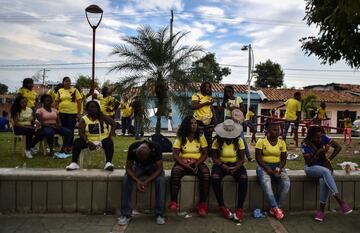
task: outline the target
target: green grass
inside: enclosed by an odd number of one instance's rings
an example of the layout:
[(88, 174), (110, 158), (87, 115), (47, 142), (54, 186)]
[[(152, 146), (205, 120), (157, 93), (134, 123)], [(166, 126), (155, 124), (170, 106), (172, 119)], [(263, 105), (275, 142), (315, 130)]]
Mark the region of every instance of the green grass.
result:
[[(41, 155), (37, 155), (32, 159), (27, 159), (22, 156), (22, 144), (18, 143), (16, 150), (13, 149), (13, 133), (0, 133), (0, 167), (7, 168), (23, 167), (32, 168), (63, 168), (71, 162), (71, 158), (63, 159), (54, 159), (48, 156)], [(116, 168), (120, 169), (124, 168), (128, 146), (136, 140), (132, 137), (127, 137), (119, 136), (114, 138), (115, 150), (113, 161)], [(358, 140), (354, 140), (352, 146), (344, 146), (343, 150), (338, 157), (335, 158), (333, 165), (335, 169), (339, 169), (339, 167), (335, 167), (336, 163), (340, 163), (343, 161), (351, 161), (360, 164), (360, 154), (354, 155), (353, 150), (360, 150), (360, 145), (358, 144)], [(289, 151), (300, 155), (296, 161), (288, 161), (286, 167), (292, 170), (303, 170), (304, 162), (299, 150), (290, 146)], [(95, 153), (93, 156), (90, 168), (102, 168), (104, 164), (104, 159), (102, 153)], [(166, 170), (172, 167), (173, 163), (170, 158), (165, 158), (164, 166)], [(255, 169), (257, 163), (251, 163), (247, 162), (245, 165), (247, 169)], [(254, 158), (254, 149), (251, 145), (251, 153)]]

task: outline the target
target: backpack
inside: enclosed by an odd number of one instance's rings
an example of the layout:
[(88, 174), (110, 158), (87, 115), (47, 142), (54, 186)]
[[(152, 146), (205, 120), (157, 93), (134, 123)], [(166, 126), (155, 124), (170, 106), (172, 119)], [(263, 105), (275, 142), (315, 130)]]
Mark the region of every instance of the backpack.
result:
[(173, 146), (171, 141), (167, 138), (161, 134), (154, 134), (150, 136), (149, 141), (150, 141), (159, 145), (160, 149), (162, 153), (165, 152), (172, 152), (172, 148)]

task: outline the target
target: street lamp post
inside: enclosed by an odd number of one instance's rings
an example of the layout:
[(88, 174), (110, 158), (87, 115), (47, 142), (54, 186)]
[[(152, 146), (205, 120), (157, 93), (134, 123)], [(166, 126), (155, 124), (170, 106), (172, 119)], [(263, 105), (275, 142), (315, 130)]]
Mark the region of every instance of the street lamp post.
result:
[[(102, 19), (103, 13), (103, 11), (99, 6), (95, 5), (89, 5), (85, 10), (86, 17), (89, 24), (93, 30), (93, 37), (92, 56), (92, 75), (91, 90), (93, 91), (95, 87), (95, 34), (96, 30), (100, 23)], [(98, 20), (95, 22), (91, 22), (93, 17)], [(90, 20), (89, 18), (90, 15)], [(100, 18), (99, 16), (100, 14)]]
[[(248, 86), (247, 97), (247, 112), (249, 112), (249, 110), (251, 102), (251, 82), (252, 76), (251, 78), (252, 71), (253, 61), (254, 63), (253, 55), (253, 51), (250, 43), (249, 45), (245, 45), (240, 49), (243, 51), (249, 50), (248, 51), (248, 77), (247, 82)], [(249, 127), (247, 130), (247, 135), (249, 135), (250, 134)]]

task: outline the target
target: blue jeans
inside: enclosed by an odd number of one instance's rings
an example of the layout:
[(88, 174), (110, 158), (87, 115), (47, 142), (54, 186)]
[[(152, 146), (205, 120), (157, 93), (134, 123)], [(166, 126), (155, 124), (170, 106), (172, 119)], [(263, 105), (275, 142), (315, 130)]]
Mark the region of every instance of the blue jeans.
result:
[[(289, 191), (290, 185), (290, 180), (284, 168), (282, 171), (279, 176), (275, 175), (268, 175), (265, 170), (261, 167), (257, 165), (256, 171), (258, 179), (267, 199), (269, 202), (272, 208), (280, 206), (282, 206), (284, 202)], [(272, 189), (272, 180), (273, 180), (278, 183), (279, 187), (278, 187), (276, 195), (274, 195), (274, 193)], [(278, 166), (276, 165), (267, 165), (269, 166), (273, 169)]]
[(141, 116), (136, 116), (134, 119), (134, 129), (135, 133), (134, 131), (135, 137), (136, 139), (140, 139), (141, 138), (141, 134), (143, 127), (143, 120)]
[[(155, 203), (155, 215), (163, 215), (165, 206), (166, 181), (164, 171), (162, 171), (159, 176), (155, 180), (155, 194), (156, 198)], [(132, 214), (131, 199), (133, 187), (135, 181), (130, 178), (126, 173), (123, 179), (123, 196), (121, 212), (122, 216), (131, 216)], [(133, 169), (135, 176), (139, 178), (145, 176), (149, 176), (155, 171), (156, 167), (153, 163), (150, 165), (135, 165)]]
[(332, 175), (330, 170), (328, 168), (318, 165), (309, 166), (305, 165), (304, 170), (307, 176), (314, 178), (319, 178), (320, 190), (320, 203), (325, 204), (327, 203), (329, 196), (338, 193), (338, 190), (334, 179)]
[(74, 132), (76, 125), (77, 120), (76, 118), (77, 114), (73, 114), (59, 113), (59, 115), (62, 127), (69, 129), (71, 131), (71, 135), (69, 141), (68, 147), (72, 147), (73, 145), (74, 136)]
[(299, 123), (295, 121), (285, 121), (283, 133), (283, 139), (284, 137), (286, 141), (287, 134), (292, 122), (294, 123), (294, 127), (295, 135), (297, 135), (298, 131), (298, 129)]
[(250, 160), (251, 156), (247, 142), (244, 135), (244, 131), (242, 131), (240, 135), (241, 138), (243, 139), (245, 148), (245, 154), (248, 160)]
[(42, 138), (46, 138), (48, 145), (51, 151), (53, 150), (54, 144), (54, 135), (57, 134), (61, 135), (63, 138), (63, 147), (69, 147), (70, 140), (72, 135), (72, 133), (69, 129), (65, 128), (57, 128), (47, 127), (43, 127), (40, 132)]
[(121, 117), (121, 124), (122, 130), (122, 134), (125, 135), (126, 131), (129, 133), (131, 125), (131, 117)]

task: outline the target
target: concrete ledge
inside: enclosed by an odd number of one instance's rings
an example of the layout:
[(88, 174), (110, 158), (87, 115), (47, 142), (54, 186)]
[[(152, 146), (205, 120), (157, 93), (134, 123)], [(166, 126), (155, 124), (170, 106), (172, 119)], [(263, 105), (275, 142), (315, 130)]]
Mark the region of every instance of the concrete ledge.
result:
[[(121, 197), (122, 181), (125, 171), (120, 169), (111, 172), (95, 169), (90, 170), (66, 171), (62, 169), (23, 169), (1, 168), (0, 173), (0, 212), (6, 213), (11, 212), (27, 213), (64, 212), (99, 213), (109, 212), (114, 213), (121, 205)], [(294, 211), (313, 210), (318, 207), (319, 197), (319, 186), (317, 181), (306, 177), (303, 170), (288, 171), (291, 182), (291, 188), (284, 209)], [(360, 209), (360, 173), (354, 173), (347, 175), (342, 171), (335, 171), (335, 179), (342, 196), (354, 209)], [(268, 204), (258, 183), (255, 170), (248, 170), (249, 183), (247, 196), (243, 208), (248, 211), (258, 208), (267, 208)], [(196, 178), (191, 176), (185, 176), (182, 181), (182, 185), (179, 195), (179, 202), (182, 210), (191, 210), (198, 201), (198, 182)], [(153, 184), (145, 193), (133, 191), (133, 207), (141, 211), (152, 209), (155, 198), (155, 188)], [(237, 186), (233, 181), (232, 177), (228, 176), (224, 178), (224, 198), (227, 206), (235, 209), (237, 193)], [(213, 211), (217, 209), (217, 204), (212, 189), (210, 189), (209, 202), (209, 209)], [(165, 171), (167, 182), (166, 204), (169, 202), (169, 186), (170, 170)], [(332, 209), (338, 208), (334, 201), (330, 199), (328, 207)]]

